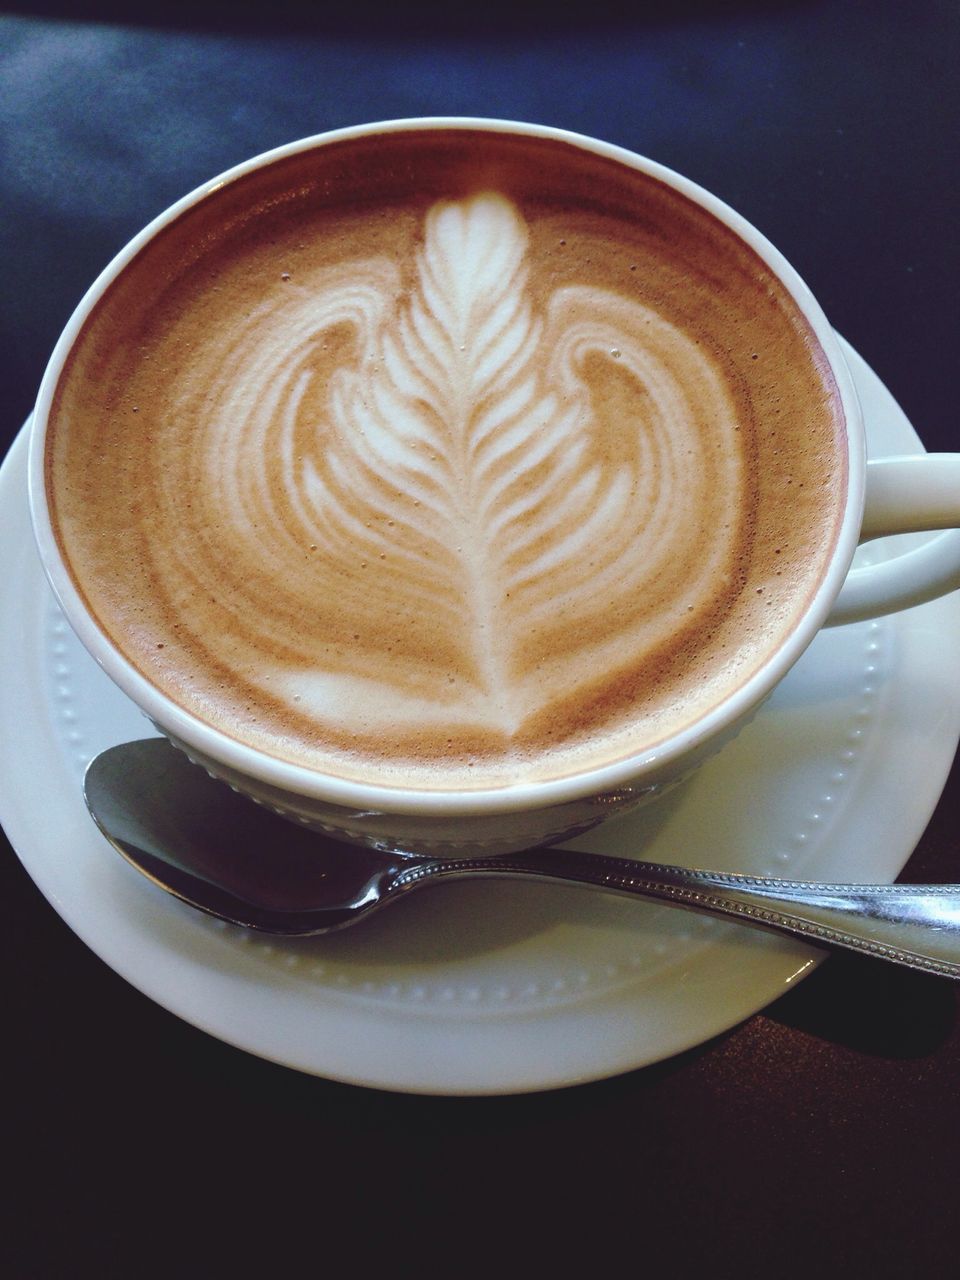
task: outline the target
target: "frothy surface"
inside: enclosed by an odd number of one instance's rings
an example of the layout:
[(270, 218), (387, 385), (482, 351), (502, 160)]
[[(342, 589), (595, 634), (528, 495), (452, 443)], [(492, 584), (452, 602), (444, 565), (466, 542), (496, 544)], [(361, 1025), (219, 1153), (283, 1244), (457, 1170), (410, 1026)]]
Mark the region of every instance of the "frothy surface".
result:
[(716, 220), (654, 180), (558, 143), (442, 132), (338, 144), (228, 185), (158, 237), (95, 310), (62, 381), (51, 424), (47, 482), (58, 535), (79, 587), (104, 630), (149, 679), (200, 717), (275, 755), (347, 776), (426, 786), (485, 786), (564, 773), (644, 747), (696, 718), (755, 670), (801, 610), (824, 572), (842, 506), (842, 421), (824, 358), (790, 299), (760, 261)]

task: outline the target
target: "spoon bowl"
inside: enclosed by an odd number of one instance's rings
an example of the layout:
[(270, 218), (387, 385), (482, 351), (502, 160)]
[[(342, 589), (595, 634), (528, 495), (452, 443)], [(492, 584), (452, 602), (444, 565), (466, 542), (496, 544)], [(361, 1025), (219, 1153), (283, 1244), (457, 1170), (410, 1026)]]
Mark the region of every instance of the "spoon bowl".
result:
[(140, 873), (183, 902), (235, 925), (286, 936), (326, 933), (355, 924), (411, 891), (448, 879), (487, 878), (560, 881), (662, 902), (802, 938), (815, 944), (844, 947), (938, 975), (960, 978), (960, 885), (889, 885), (827, 884), (705, 871), (557, 848), (540, 848), (507, 856), (449, 859), (349, 845), (297, 825), (246, 798), (209, 775), (163, 738), (153, 738), (109, 748), (92, 761), (83, 780), (86, 805), (103, 835)]

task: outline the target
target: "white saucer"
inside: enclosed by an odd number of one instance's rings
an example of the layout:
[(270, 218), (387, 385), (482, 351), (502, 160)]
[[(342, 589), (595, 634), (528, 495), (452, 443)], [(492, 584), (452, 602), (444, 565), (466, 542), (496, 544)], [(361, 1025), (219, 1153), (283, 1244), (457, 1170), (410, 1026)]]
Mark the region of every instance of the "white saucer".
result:
[[(151, 730), (84, 652), (56, 610), (34, 551), (26, 504), (25, 441), (22, 433), (0, 471), (0, 641), (9, 673), (0, 688), (0, 820), (31, 877), (72, 929), (112, 968), (160, 1004), (209, 1033), (252, 1053), (310, 1073), (386, 1089), (443, 1094), (507, 1093), (561, 1086), (609, 1076), (667, 1057), (723, 1031), (766, 1005), (815, 964), (818, 953), (771, 936), (664, 908), (553, 886), (486, 884), (438, 886), (357, 929), (323, 939), (274, 944), (211, 920), (165, 896), (119, 859), (93, 827), (82, 802), (81, 779), (85, 763), (104, 746)], [(824, 631), (750, 727), (690, 783), (646, 813), (621, 820), (578, 842), (581, 847), (703, 866), (839, 880), (892, 880), (906, 862), (936, 805), (960, 735), (960, 592), (944, 600), (880, 621)], [(847, 347), (867, 418), (873, 455), (922, 449), (898, 406), (863, 361)]]

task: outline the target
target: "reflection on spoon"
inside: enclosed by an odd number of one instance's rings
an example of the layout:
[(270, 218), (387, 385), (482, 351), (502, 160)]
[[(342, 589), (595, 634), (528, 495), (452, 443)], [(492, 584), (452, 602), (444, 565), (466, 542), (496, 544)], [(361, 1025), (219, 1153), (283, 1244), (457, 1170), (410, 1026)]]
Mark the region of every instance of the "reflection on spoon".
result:
[(553, 880), (661, 902), (800, 937), (811, 943), (842, 947), (943, 976), (960, 978), (960, 885), (892, 885), (822, 884), (688, 869), (556, 848), (542, 848), (505, 856), (454, 859), (382, 851), (345, 844), (292, 823), (217, 782), (164, 739), (149, 739), (110, 748), (91, 762), (84, 780), (85, 801), (100, 830), (127, 861), (167, 892), (210, 915), (244, 927), (287, 936), (325, 933), (354, 924), (416, 889), (445, 880), (475, 878)]

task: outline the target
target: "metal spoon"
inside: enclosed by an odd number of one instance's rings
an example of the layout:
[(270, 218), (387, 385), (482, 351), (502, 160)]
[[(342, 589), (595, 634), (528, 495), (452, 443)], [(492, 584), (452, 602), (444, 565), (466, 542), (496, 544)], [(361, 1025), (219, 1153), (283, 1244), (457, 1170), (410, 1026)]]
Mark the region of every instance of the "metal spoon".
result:
[(204, 912), (245, 927), (283, 935), (319, 934), (356, 923), (415, 889), (444, 880), (484, 877), (557, 880), (660, 901), (800, 937), (809, 942), (847, 948), (938, 975), (960, 978), (960, 885), (888, 885), (822, 884), (695, 870), (554, 848), (541, 848), (507, 856), (453, 859), (372, 850), (345, 844), (299, 827), (244, 798), (213, 779), (163, 739), (150, 739), (110, 748), (90, 763), (83, 786), (87, 805), (102, 833), (129, 862), (163, 889)]

